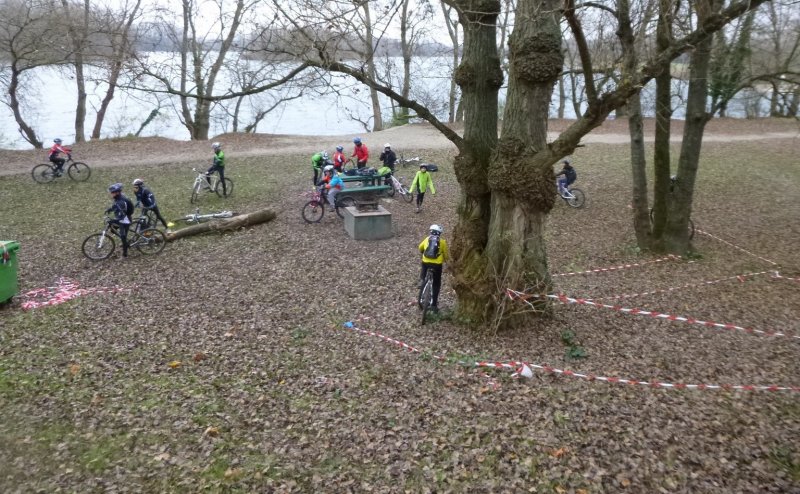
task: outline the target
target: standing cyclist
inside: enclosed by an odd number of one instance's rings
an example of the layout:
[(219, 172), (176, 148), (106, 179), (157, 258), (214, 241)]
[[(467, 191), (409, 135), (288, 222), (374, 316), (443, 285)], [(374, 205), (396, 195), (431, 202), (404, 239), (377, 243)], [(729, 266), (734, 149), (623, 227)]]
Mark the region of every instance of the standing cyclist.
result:
[(116, 183), (108, 187), (108, 190), (111, 195), (113, 203), (109, 208), (105, 210), (105, 214), (113, 213), (114, 218), (111, 222), (118, 225), (118, 233), (122, 243), (123, 253), (123, 257), (128, 257), (128, 241), (127, 236), (134, 208), (133, 202), (122, 194), (123, 185), (120, 183)]
[(434, 223), (429, 229), (430, 234), (419, 244), (418, 249), (422, 255), (421, 270), (419, 288), (423, 288), (428, 270), (433, 270), (433, 284), (432, 303), (431, 310), (438, 313), (438, 300), (441, 284), (443, 265), (449, 258), (447, 243), (445, 239), (441, 237), (444, 228)]
[(61, 157), (61, 152), (69, 157), (71, 152), (71, 148), (62, 145), (62, 139), (56, 137), (53, 141), (54, 143), (49, 152), (48, 157), (49, 161), (57, 165), (56, 171), (55, 172), (56, 176), (61, 176), (63, 172), (63, 167), (67, 159)]
[(312, 156), (311, 160), (313, 172), (313, 183), (315, 186), (319, 184), (319, 180), (323, 177), (323, 168), (330, 164), (329, 159), (328, 153), (324, 151), (320, 151)]
[(356, 137), (353, 139), (354, 147), (354, 151), (351, 157), (355, 157), (357, 160), (357, 168), (360, 169), (366, 167), (369, 157), (369, 153), (366, 145), (362, 143), (360, 137)]
[(410, 193), (414, 193), (415, 189), (417, 191), (416, 208), (416, 213), (420, 213), (422, 204), (424, 200), (424, 195), (429, 187), (431, 191), (431, 194), (435, 195), (436, 193), (431, 174), (427, 171), (427, 164), (424, 163), (420, 164), (420, 169), (416, 174), (410, 188)]
[(153, 212), (158, 220), (163, 224), (165, 229), (169, 229), (167, 223), (161, 214), (153, 193), (149, 189), (144, 186), (144, 182), (141, 178), (137, 178), (132, 183), (137, 201), (134, 207), (142, 207), (143, 211), (149, 210)]
[(206, 172), (206, 179), (210, 190), (211, 187), (210, 176), (217, 171), (219, 174), (219, 179), (223, 188), (223, 196), (227, 198), (227, 192), (224, 174), (225, 166), (225, 157), (222, 146), (219, 142), (213, 142), (212, 147), (214, 154), (212, 165)]

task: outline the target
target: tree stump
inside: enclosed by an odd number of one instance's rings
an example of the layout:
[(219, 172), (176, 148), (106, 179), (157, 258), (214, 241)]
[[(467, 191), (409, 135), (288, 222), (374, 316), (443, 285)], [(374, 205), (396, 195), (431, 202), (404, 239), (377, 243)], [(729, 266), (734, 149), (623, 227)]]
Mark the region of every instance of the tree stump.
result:
[(212, 231), (219, 232), (234, 230), (248, 226), (267, 222), (273, 220), (276, 216), (276, 212), (266, 209), (251, 213), (235, 216), (231, 218), (216, 220), (212, 220), (208, 222), (195, 225), (180, 229), (172, 233), (166, 234), (166, 241), (171, 242), (183, 238)]

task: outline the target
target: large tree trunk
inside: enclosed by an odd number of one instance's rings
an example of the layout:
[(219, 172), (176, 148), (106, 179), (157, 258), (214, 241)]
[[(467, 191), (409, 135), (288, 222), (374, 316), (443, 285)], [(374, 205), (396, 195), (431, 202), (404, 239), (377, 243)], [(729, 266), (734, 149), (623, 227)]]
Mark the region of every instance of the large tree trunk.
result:
[[(677, 174), (677, 182), (674, 188), (668, 210), (668, 218), (664, 238), (664, 245), (668, 252), (681, 255), (689, 251), (690, 247), (688, 224), (691, 213), (694, 189), (705, 126), (712, 116), (707, 110), (709, 68), (711, 59), (712, 37), (708, 37), (697, 45), (692, 55), (690, 66), (690, 79), (687, 98), (685, 123)], [(699, 22), (721, 9), (723, 0), (703, 0), (695, 3)]]
[(560, 75), (558, 80), (559, 96), (559, 101), (557, 113), (557, 119), (564, 119), (565, 112), (566, 98), (566, 94), (564, 80), (564, 75)]
[[(369, 2), (362, 3), (365, 19), (366, 65), (368, 76), (375, 81), (377, 73), (375, 65), (375, 51), (374, 38), (372, 30), (371, 15)], [(373, 114), (373, 131), (379, 131), (383, 130), (384, 126), (382, 118), (382, 113), (380, 101), (377, 90), (374, 88), (370, 87), (370, 96)]]
[(455, 73), (455, 79), (461, 89), (461, 105), (466, 116), (464, 134), (465, 147), (455, 159), (454, 168), (460, 187), (457, 225), (453, 236), (450, 267), (453, 274), (452, 284), (458, 295), (458, 314), (462, 319), (477, 322), (485, 321), (490, 313), (486, 305), (498, 288), (485, 277), (486, 261), (483, 254), (487, 242), (490, 211), (490, 197), (487, 179), (489, 159), (497, 144), (498, 106), (498, 91), (504, 81), (497, 52), (495, 23), (500, 10), (499, 0), (457, 0), (456, 5), (464, 31), (464, 45), (461, 63)]
[[(649, 205), (647, 187), (647, 176), (644, 137), (640, 94), (636, 93), (627, 101), (628, 121), (630, 140), (631, 166), (632, 174), (632, 193), (633, 223), (638, 246), (642, 249), (650, 249), (650, 236)], [(628, 0), (619, 0), (617, 9), (619, 25), (617, 34), (620, 40), (624, 59), (623, 68), (623, 77), (632, 78), (636, 71), (638, 63), (635, 38), (630, 17), (630, 6)]]
[[(656, 103), (654, 154), (653, 158), (654, 168), (654, 190), (652, 240), (651, 247), (660, 250), (664, 249), (661, 240), (666, 222), (670, 185), (670, 154), (671, 118), (672, 112), (671, 103), (672, 91), (671, 62), (666, 62), (660, 68), (659, 74), (655, 76), (656, 90)], [(656, 38), (656, 44), (659, 52), (668, 48), (672, 40), (671, 27), (672, 23), (672, 0), (660, 0), (659, 14)]]

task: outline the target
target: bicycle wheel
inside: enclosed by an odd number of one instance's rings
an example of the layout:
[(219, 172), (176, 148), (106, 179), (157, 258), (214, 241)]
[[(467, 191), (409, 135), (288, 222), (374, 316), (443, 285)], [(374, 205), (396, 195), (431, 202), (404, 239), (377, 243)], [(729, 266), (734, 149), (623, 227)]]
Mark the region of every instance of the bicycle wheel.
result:
[(220, 197), (228, 197), (232, 196), (234, 188), (233, 182), (228, 178), (226, 177), (224, 181), (225, 185), (225, 193), (223, 193), (222, 181), (218, 181), (216, 185), (215, 190), (216, 194)]
[(421, 324), (424, 325), (427, 314), (429, 311), (432, 304), (432, 300), (433, 284), (432, 276), (426, 276), (425, 282), (423, 286), (420, 290), (419, 298), (418, 302), (420, 307), (422, 311), (422, 315)]
[(164, 234), (159, 230), (155, 228), (148, 228), (138, 234), (134, 234), (132, 245), (134, 245), (141, 254), (148, 255), (157, 254), (164, 250), (166, 243), (166, 239)]
[(348, 207), (355, 206), (355, 200), (351, 197), (345, 197), (340, 200), (335, 201), (336, 203), (336, 213), (340, 218), (344, 219), (344, 208)]
[(401, 187), (400, 192), (404, 199), (406, 203), (410, 203), (414, 200), (414, 195), (403, 186), (401, 184)]
[(308, 223), (316, 223), (320, 222), (324, 215), (325, 206), (324, 203), (314, 200), (308, 202), (303, 206), (302, 211), (302, 216), (304, 220)]
[(55, 179), (55, 175), (54, 171), (50, 165), (46, 164), (39, 164), (34, 167), (31, 172), (32, 177), (35, 182), (40, 183), (49, 183)]
[(91, 174), (91, 170), (88, 165), (82, 162), (73, 162), (68, 168), (68, 174), (70, 178), (76, 181), (82, 182), (88, 180)]
[(584, 206), (585, 202), (585, 195), (579, 188), (573, 188), (569, 190), (573, 197), (566, 199), (567, 204), (568, 204), (572, 207), (576, 208), (580, 208)]
[(85, 240), (82, 245), (83, 254), (89, 259), (94, 260), (102, 260), (108, 258), (115, 251), (115, 243), (113, 238), (109, 234), (104, 235), (100, 233), (89, 235)]
[(196, 204), (199, 192), (201, 188), (201, 184), (199, 180), (196, 180), (193, 187), (192, 192), (190, 199), (190, 204)]
[(391, 182), (388, 184), (390, 187), (390, 189), (386, 192), (388, 197), (394, 197), (395, 195), (395, 188)]

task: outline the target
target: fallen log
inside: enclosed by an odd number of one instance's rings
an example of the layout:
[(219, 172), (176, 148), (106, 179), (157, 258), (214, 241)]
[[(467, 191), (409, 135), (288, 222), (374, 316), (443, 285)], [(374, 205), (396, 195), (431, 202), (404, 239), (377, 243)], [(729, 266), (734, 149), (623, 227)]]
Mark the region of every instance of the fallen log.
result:
[(244, 214), (225, 219), (214, 220), (180, 229), (165, 235), (168, 242), (174, 241), (186, 237), (208, 232), (217, 231), (219, 232), (233, 230), (248, 226), (267, 222), (273, 220), (276, 216), (276, 212), (266, 209), (247, 214)]

